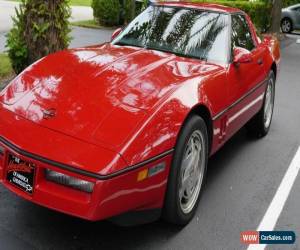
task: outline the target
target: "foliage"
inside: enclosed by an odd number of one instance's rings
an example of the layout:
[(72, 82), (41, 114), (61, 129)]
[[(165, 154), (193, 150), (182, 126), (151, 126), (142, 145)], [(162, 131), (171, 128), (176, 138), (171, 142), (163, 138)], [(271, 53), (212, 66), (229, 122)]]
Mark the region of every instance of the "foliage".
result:
[[(148, 4), (148, 0), (144, 0), (140, 2), (133, 0), (121, 0), (123, 1), (115, 0), (92, 0), (92, 7), (94, 11), (94, 17), (98, 20), (101, 25), (112, 26), (117, 25), (121, 25), (129, 23), (133, 18), (139, 14), (146, 8)], [(122, 4), (119, 3), (122, 2)]]
[(7, 36), (7, 42), (6, 46), (10, 49), (8, 49), (8, 54), (10, 59), (12, 63), (12, 66), (15, 72), (18, 73), (21, 71), (29, 64), (28, 59), (28, 51), (25, 40), (25, 22), (24, 7), (25, 6), (21, 5), (20, 9), (16, 9), (16, 16), (13, 20), (13, 26)]
[(37, 60), (51, 53), (67, 48), (70, 41), (69, 32), (70, 32), (68, 20), (71, 14), (70, 8), (66, 0), (47, 1), (39, 0), (22, 0), (15, 19), (14, 21), (13, 27), (7, 36), (7, 44), (9, 56), (12, 62), (13, 68), (17, 74), (23, 70), (23, 69)]
[(124, 17), (125, 23), (129, 23), (133, 18), (141, 13), (148, 5), (148, 0), (144, 0), (140, 2), (135, 1), (131, 0), (125, 0), (124, 13), (125, 16)]
[(112, 26), (117, 25), (119, 24), (120, 12), (120, 5), (119, 0), (93, 0), (92, 2), (92, 6), (94, 13), (94, 17), (98, 20), (100, 24), (108, 26)]
[[(69, 0), (69, 5), (74, 6), (91, 6), (91, 4), (92, 0)], [(20, 2), (23, 0), (9, 0), (12, 1)]]
[(134, 18), (136, 9), (136, 3), (134, 1), (130, 0), (125, 0), (124, 3), (125, 6), (123, 6), (124, 10), (123, 11), (123, 18), (125, 23), (128, 23)]
[(297, 4), (300, 4), (300, 0), (283, 0), (282, 3), (283, 3), (283, 7), (286, 7)]
[[(119, 0), (93, 0), (94, 15), (100, 22), (100, 24), (109, 25), (114, 25), (126, 23), (130, 22), (134, 16), (132, 14), (134, 11), (136, 16), (144, 9), (146, 8), (148, 1), (144, 0), (141, 4), (136, 3), (132, 0), (124, 0), (125, 5), (123, 6), (119, 5)], [(229, 1), (225, 0), (192, 0), (195, 2), (208, 2), (215, 3), (237, 8), (242, 10), (249, 14), (258, 31), (266, 31), (270, 25), (270, 19), (271, 5), (272, 4), (265, 2), (269, 0), (262, 1), (232, 0)], [(294, 0), (283, 0), (286, 1), (296, 1)]]
[[(234, 1), (218, 0), (216, 1), (212, 0), (205, 1), (206, 2), (210, 2), (240, 9), (247, 13), (251, 18), (258, 31), (263, 32), (267, 30), (270, 25), (271, 11), (271, 4), (269, 4), (262, 2), (256, 1), (258, 2), (242, 1)], [(204, 2), (200, 0), (199, 0), (194, 0), (194, 2)]]

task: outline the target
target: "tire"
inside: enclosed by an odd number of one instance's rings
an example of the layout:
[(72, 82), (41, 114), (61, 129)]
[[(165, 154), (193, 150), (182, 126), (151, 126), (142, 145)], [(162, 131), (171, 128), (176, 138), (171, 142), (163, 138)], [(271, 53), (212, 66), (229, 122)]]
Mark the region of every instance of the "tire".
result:
[(291, 19), (289, 18), (284, 18), (283, 20), (282, 18), (281, 25), (281, 29), (283, 33), (291, 33), (293, 30), (293, 24)]
[[(273, 114), (274, 105), (275, 97), (275, 76), (273, 71), (272, 70), (269, 74), (267, 87), (265, 92), (263, 105), (259, 112), (247, 123), (246, 128), (247, 128), (250, 135), (259, 138), (266, 136), (268, 133), (271, 125)], [(270, 104), (269, 109), (268, 108), (267, 104)]]
[[(175, 149), (170, 172), (164, 206), (162, 215), (163, 219), (173, 224), (184, 226), (192, 219), (196, 211), (202, 191), (206, 173), (208, 158), (208, 136), (207, 127), (203, 119), (198, 116), (191, 116), (185, 123), (178, 137)], [(186, 185), (183, 185), (183, 180), (186, 179), (185, 181)], [(191, 192), (187, 192), (188, 189)], [(184, 164), (184, 159), (186, 164)]]

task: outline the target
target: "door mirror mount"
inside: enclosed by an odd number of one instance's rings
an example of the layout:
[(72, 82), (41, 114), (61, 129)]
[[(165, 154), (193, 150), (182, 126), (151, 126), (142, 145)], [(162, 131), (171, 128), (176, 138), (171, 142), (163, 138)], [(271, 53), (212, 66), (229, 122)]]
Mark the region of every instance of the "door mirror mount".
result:
[(112, 33), (111, 40), (112, 41), (122, 32), (122, 28), (118, 28)]
[(253, 60), (251, 52), (246, 49), (239, 47), (235, 47), (233, 53), (233, 63), (238, 66), (238, 65), (247, 63), (251, 63)]

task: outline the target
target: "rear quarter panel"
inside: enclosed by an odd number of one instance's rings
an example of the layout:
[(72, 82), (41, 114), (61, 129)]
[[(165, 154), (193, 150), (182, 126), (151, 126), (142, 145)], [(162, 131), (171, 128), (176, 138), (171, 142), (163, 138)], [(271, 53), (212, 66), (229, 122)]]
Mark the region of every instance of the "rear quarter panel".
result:
[(271, 68), (273, 63), (277, 64), (276, 65), (277, 71), (278, 73), (280, 70), (280, 65), (281, 55), (280, 48), (280, 44), (278, 40), (275, 36), (271, 35), (264, 35), (263, 38), (263, 42), (262, 40), (261, 46), (266, 46), (269, 52), (266, 57), (266, 65), (270, 71)]

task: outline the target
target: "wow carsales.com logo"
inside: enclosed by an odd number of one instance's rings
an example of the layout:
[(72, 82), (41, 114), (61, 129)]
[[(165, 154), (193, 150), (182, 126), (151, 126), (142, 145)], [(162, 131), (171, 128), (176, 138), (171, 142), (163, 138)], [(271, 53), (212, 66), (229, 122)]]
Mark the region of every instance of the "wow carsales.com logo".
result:
[(296, 237), (294, 232), (292, 231), (243, 231), (245, 232), (241, 232), (240, 239), (241, 243), (246, 244), (293, 244), (295, 241)]

